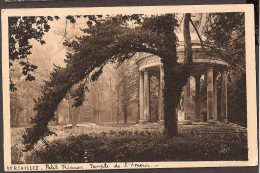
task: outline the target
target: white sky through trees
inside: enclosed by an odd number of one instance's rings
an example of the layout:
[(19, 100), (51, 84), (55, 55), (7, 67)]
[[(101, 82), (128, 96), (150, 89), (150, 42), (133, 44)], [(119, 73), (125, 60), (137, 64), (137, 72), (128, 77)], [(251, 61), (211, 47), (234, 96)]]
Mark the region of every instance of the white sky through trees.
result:
[[(60, 20), (56, 21), (57, 20), (49, 21), (50, 27), (50, 31), (46, 33), (43, 37), (47, 44), (42, 45), (34, 39), (31, 39), (30, 42), (33, 46), (31, 50), (32, 54), (28, 57), (31, 63), (37, 65), (38, 67), (34, 73), (37, 75), (37, 71), (41, 71), (41, 73), (45, 71), (49, 73), (52, 69), (54, 64), (61, 66), (65, 66), (64, 60), (68, 48), (64, 46), (62, 42), (67, 39), (71, 41), (77, 36), (78, 37), (84, 34), (80, 29), (87, 27), (86, 23), (87, 19), (83, 18), (77, 18), (75, 25), (67, 21), (67, 28), (66, 25), (66, 21), (65, 16), (60, 16)], [(180, 23), (180, 28), (176, 30), (176, 34), (179, 40), (179, 41), (183, 41), (182, 24)], [(191, 30), (191, 36), (192, 40), (198, 40), (197, 34), (193, 31), (192, 26), (190, 26)], [(182, 18), (184, 14), (177, 14), (178, 21), (183, 22)], [(201, 15), (197, 14), (198, 15), (193, 15), (193, 20), (199, 20)], [(202, 24), (205, 20), (202, 15), (201, 21), (202, 22), (199, 28), (200, 29), (202, 28), (203, 24)], [(65, 32), (65, 27), (66, 29), (66, 35)], [(37, 76), (36, 79), (37, 81)]]

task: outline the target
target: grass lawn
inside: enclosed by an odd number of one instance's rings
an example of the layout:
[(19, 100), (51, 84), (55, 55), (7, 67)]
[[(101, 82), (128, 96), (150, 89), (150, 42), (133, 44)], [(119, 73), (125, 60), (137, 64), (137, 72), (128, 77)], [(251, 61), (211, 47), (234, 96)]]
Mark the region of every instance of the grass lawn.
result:
[(127, 126), (106, 126), (78, 127), (71, 129), (64, 129), (60, 126), (54, 126), (50, 129), (56, 132), (58, 136), (50, 136), (45, 139), (49, 142), (46, 147), (41, 141), (35, 146), (35, 150), (24, 153), (22, 151), (23, 146), (21, 136), (23, 132), (24, 128), (14, 128), (11, 130), (12, 140), (12, 163), (72, 163), (95, 162), (128, 162), (135, 161), (141, 162), (164, 161), (200, 161), (247, 160), (248, 153), (247, 144), (247, 136), (246, 129), (235, 125), (218, 123), (216, 124), (199, 123), (191, 125), (179, 125), (179, 136), (175, 137), (163, 136), (163, 126), (158, 124), (137, 125)]

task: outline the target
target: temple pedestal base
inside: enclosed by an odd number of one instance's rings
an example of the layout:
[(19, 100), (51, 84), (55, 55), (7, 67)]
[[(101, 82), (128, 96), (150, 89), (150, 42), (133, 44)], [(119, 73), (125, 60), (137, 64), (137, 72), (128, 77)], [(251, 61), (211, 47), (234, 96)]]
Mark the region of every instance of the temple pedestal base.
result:
[(228, 120), (229, 119), (225, 119), (221, 121), (224, 123), (227, 124), (229, 123)]
[(211, 119), (206, 121), (210, 124), (216, 124), (217, 122), (217, 120), (213, 119)]
[(178, 121), (179, 124), (186, 125), (191, 125), (192, 123), (192, 121), (190, 120), (181, 120), (183, 121)]
[(140, 120), (139, 119), (138, 124), (147, 124), (149, 122), (146, 120)]
[(164, 124), (164, 120), (159, 120), (158, 123), (160, 124)]

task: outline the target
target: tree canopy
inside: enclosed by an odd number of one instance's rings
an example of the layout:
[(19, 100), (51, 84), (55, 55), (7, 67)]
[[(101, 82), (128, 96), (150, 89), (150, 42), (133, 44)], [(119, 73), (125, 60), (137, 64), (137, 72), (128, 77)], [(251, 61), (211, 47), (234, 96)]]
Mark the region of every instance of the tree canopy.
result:
[(215, 49), (222, 50), (223, 54), (226, 55), (226, 59), (230, 66), (228, 76), (228, 92), (229, 96), (228, 99), (228, 115), (229, 121), (238, 123), (246, 126), (247, 118), (247, 113), (246, 80), (246, 63), (245, 54), (246, 56), (245, 47), (245, 13), (212, 13), (207, 16), (208, 24), (204, 29), (204, 33), (206, 36), (205, 44), (210, 45), (215, 47)]
[(222, 53), (226, 56), (225, 59), (231, 66), (241, 70), (245, 72), (245, 14), (243, 13), (214, 13), (212, 14), (207, 15), (208, 25), (205, 26), (204, 35), (205, 33), (207, 40), (206, 38), (205, 44), (215, 48), (216, 51), (216, 49), (221, 50), (221, 54)]
[[(45, 33), (49, 31), (50, 27), (50, 26), (47, 21), (51, 21), (55, 18), (57, 20), (60, 18), (57, 16), (53, 17), (49, 16), (33, 16), (29, 17), (9, 17), (8, 25), (9, 35), (9, 65), (12, 66), (14, 61), (16, 60), (20, 60), (20, 62), (19, 62), (22, 67), (22, 74), (26, 76), (26, 80), (31, 81), (35, 79), (31, 72), (33, 72), (36, 68), (37, 70), (37, 66), (31, 63), (28, 59), (28, 55), (30, 55), (32, 46), (29, 41), (30, 39), (34, 39), (41, 43), (42, 45), (46, 43), (42, 38)], [(10, 79), (10, 90), (14, 91), (15, 90), (17, 89), (11, 78)]]
[[(31, 128), (26, 129), (27, 134), (23, 136), (28, 150), (40, 139), (47, 135), (52, 134), (47, 127), (48, 123), (53, 117), (58, 105), (75, 83), (81, 83), (75, 93), (75, 101), (74, 106), (80, 106), (84, 100), (84, 93), (89, 82), (97, 80), (102, 73), (103, 67), (109, 62), (118, 62), (119, 64), (132, 57), (137, 52), (145, 52), (153, 54), (165, 59), (165, 62), (170, 61), (170, 63), (167, 63), (169, 69), (173, 69), (174, 65), (171, 64), (177, 64), (176, 47), (177, 38), (174, 32), (177, 22), (173, 14), (168, 14), (168, 15), (145, 17), (141, 21), (137, 18), (133, 19), (134, 16), (120, 16), (111, 17), (106, 20), (90, 24), (88, 28), (83, 30), (85, 34), (81, 37), (71, 43), (65, 42), (65, 45), (73, 48), (74, 53), (68, 53), (65, 61), (67, 65), (66, 68), (56, 67), (51, 75), (50, 80), (45, 82), (45, 85), (42, 89), (43, 96), (36, 101), (34, 109), (37, 113), (34, 121), (35, 125)], [(129, 27), (126, 23), (130, 20), (135, 20), (137, 27)], [(170, 86), (168, 90), (173, 90)]]

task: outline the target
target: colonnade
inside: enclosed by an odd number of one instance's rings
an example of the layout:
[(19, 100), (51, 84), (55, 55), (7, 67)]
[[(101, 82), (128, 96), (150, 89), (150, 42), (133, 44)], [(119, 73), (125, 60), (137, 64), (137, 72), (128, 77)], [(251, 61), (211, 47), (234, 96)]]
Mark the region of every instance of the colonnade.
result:
[[(213, 65), (209, 65), (205, 74), (204, 79), (206, 83), (207, 87), (207, 122), (213, 122), (218, 120), (221, 121), (227, 121), (227, 72), (225, 68), (220, 71), (221, 75), (221, 86), (220, 109), (221, 107), (219, 117), (218, 115), (217, 80), (217, 76), (219, 72)], [(151, 121), (150, 100), (150, 79), (151, 75), (149, 73), (149, 68), (146, 68), (140, 71), (139, 90), (139, 123), (146, 123)], [(202, 121), (201, 115), (200, 104), (200, 81), (202, 74), (196, 73), (193, 76), (195, 80), (195, 111), (194, 121)], [(159, 87), (159, 109), (158, 116), (159, 122), (163, 122), (164, 120), (163, 90), (164, 86), (163, 75), (164, 77), (163, 68), (160, 64)], [(185, 120), (188, 120), (191, 116), (189, 112), (189, 103), (187, 101), (190, 96), (190, 80), (189, 78), (187, 84), (185, 87), (184, 100), (187, 102), (184, 105), (184, 110), (186, 109), (184, 117)]]
[[(146, 69), (140, 71), (139, 74), (140, 77), (139, 82), (139, 123), (146, 123), (151, 121), (151, 117), (150, 98), (150, 79), (151, 75), (149, 73), (149, 69), (146, 68)], [(160, 66), (159, 83), (159, 104), (158, 119), (161, 124), (164, 120), (163, 100), (163, 93), (162, 93), (164, 86), (163, 75), (164, 75), (162, 66)]]
[[(220, 117), (218, 117), (218, 111), (217, 84), (217, 77), (219, 73), (217, 70), (214, 70), (213, 66), (209, 66), (207, 69), (207, 121), (212, 121), (218, 120), (223, 121), (227, 121), (227, 72), (225, 68), (224, 68), (220, 71), (221, 75), (221, 89), (220, 106), (221, 108)], [(200, 102), (197, 102), (197, 104), (200, 104)]]

